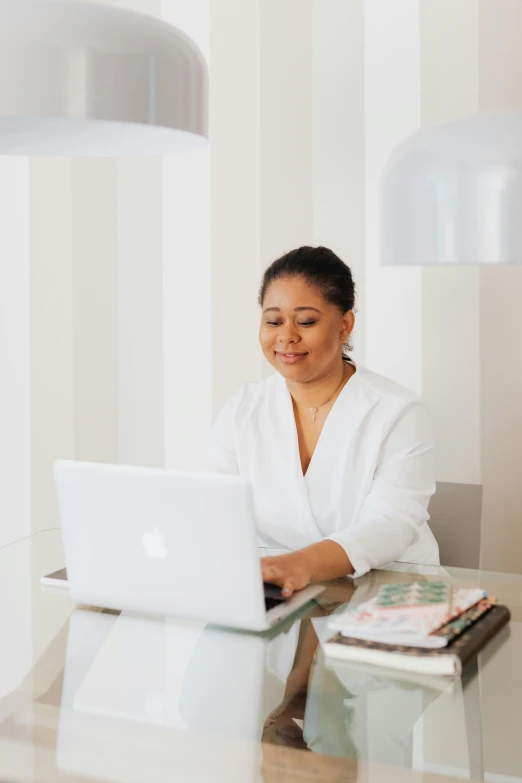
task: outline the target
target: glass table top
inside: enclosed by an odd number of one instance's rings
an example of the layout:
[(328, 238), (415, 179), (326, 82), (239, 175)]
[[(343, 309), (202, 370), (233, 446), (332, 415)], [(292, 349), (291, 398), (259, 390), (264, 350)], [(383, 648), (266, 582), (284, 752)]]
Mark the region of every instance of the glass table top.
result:
[[(446, 778), (522, 782), (522, 576), (396, 563), (358, 579), (337, 579), (306, 609), (267, 634), (245, 633), (192, 623), (77, 607), (65, 593), (40, 586), (39, 577), (63, 566), (60, 531), (50, 531), (0, 549), (2, 645), (0, 675), (0, 780), (205, 781), (369, 780), (400, 781)], [(373, 596), (381, 583), (443, 578), (459, 586), (481, 585), (511, 608), (512, 620), (465, 671), (455, 682), (405, 675), (325, 659), (321, 646), (332, 633), (327, 627), (329, 615)]]

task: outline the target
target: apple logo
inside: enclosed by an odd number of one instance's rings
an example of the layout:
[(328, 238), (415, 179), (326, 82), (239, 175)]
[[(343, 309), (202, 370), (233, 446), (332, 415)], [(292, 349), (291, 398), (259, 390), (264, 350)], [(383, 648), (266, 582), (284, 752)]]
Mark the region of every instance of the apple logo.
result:
[(161, 559), (166, 558), (168, 551), (166, 544), (165, 536), (157, 526), (153, 531), (148, 532), (143, 535), (142, 540), (143, 546), (147, 555), (152, 558)]

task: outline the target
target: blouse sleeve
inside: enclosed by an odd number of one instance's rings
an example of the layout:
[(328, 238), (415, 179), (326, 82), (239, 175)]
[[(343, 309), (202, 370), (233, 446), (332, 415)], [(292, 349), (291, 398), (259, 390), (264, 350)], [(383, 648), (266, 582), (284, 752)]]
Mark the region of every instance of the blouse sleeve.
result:
[(401, 557), (409, 546), (418, 540), (420, 527), (430, 519), (427, 509), (430, 498), (435, 491), (434, 443), (428, 411), (420, 401), (411, 401), (398, 415), (383, 441), (370, 491), (363, 504), (355, 523), (348, 528), (328, 537), (342, 546), (354, 567), (356, 577)]
[(239, 474), (236, 450), (235, 425), (235, 415), (241, 401), (243, 390), (237, 393), (222, 408), (213, 426), (204, 456), (202, 469), (212, 473)]

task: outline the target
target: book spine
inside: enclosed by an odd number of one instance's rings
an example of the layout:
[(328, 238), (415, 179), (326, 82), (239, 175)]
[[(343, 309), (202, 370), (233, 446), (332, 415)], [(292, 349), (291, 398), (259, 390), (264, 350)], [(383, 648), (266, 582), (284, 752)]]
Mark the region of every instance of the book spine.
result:
[(471, 626), (490, 609), (495, 603), (493, 600), (486, 598), (477, 603), (475, 606), (465, 612), (459, 617), (451, 621), (441, 628), (431, 635), (444, 638), (447, 644), (451, 642)]
[[(510, 621), (510, 611), (505, 605), (495, 605), (481, 618), (479, 623), (472, 625), (470, 629), (460, 636), (455, 639), (450, 646), (451, 653), (458, 656), (463, 666), (476, 656), (480, 651), (497, 632)], [(441, 655), (447, 654), (448, 647), (440, 651)], [(480, 628), (480, 632), (476, 631)]]

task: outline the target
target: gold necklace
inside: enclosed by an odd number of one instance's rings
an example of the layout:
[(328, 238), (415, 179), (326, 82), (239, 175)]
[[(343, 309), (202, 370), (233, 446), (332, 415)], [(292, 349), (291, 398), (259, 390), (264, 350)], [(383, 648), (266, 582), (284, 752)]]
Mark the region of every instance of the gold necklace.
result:
[(334, 392), (322, 403), (318, 405), (308, 406), (301, 403), (294, 398), (295, 402), (302, 407), (309, 409), (312, 415), (312, 421), (315, 423), (318, 411), (320, 407), (322, 407), (330, 402), (336, 394), (340, 388), (345, 378), (346, 373), (343, 366), (343, 376), (340, 383), (336, 388)]

